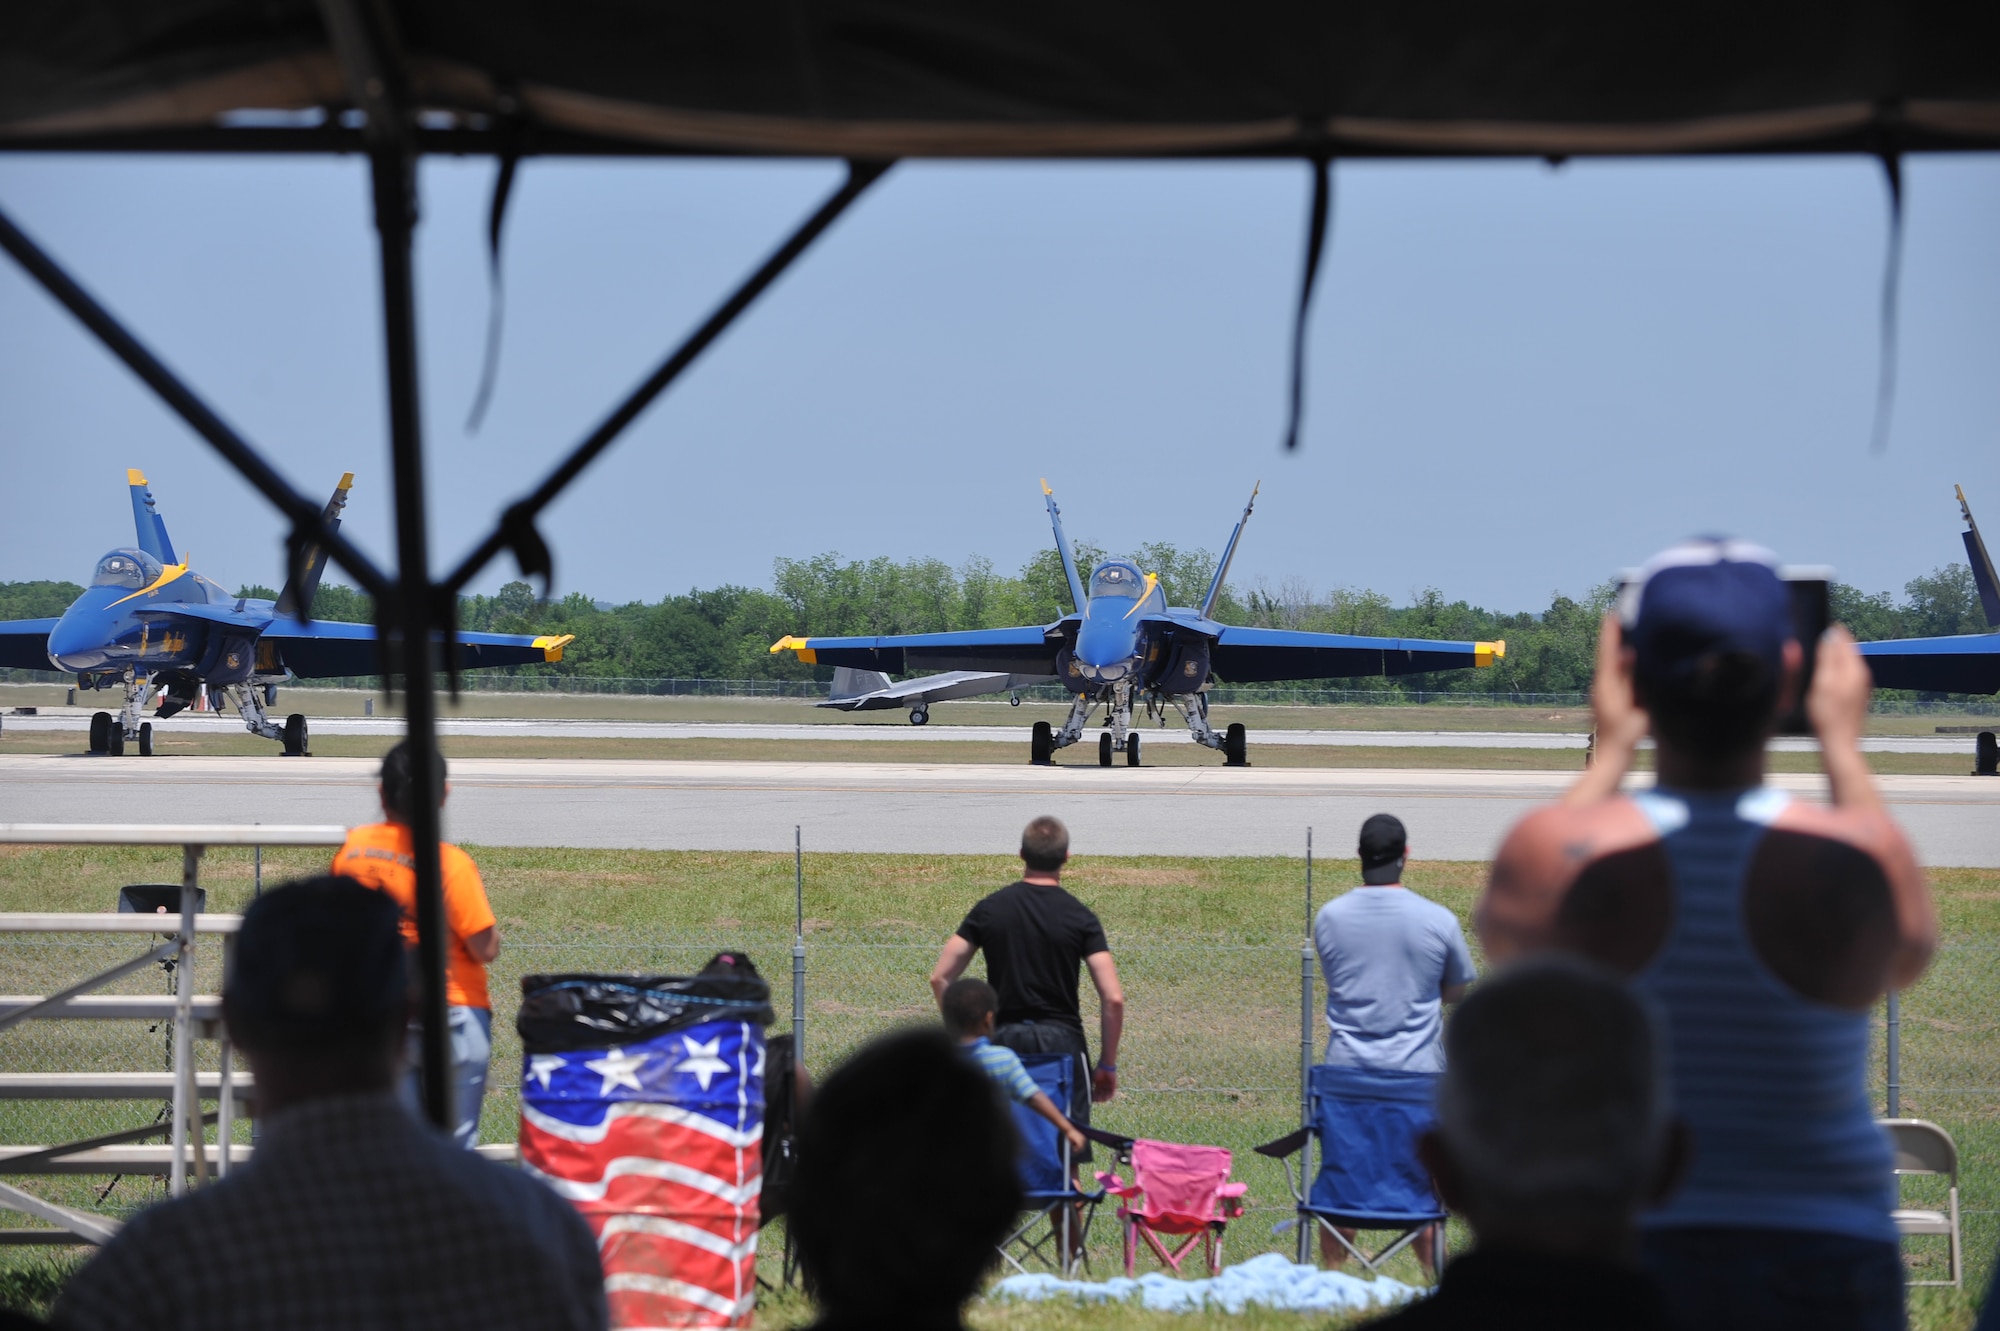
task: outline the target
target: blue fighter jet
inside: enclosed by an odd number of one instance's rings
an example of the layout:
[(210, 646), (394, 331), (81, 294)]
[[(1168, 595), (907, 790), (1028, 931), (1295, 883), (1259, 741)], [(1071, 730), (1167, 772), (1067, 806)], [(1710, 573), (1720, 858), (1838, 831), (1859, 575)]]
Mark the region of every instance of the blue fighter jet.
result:
[[(1876, 687), (1977, 694), (2000, 693), (2000, 632), (1864, 642), (1859, 647), (1870, 668)], [(1966, 530), (1961, 535), (1988, 627), (2000, 627), (2000, 583), (1961, 487), (1954, 487)]]
[(1505, 656), (1505, 643), (1400, 639), (1221, 625), (1210, 617), (1257, 495), (1256, 488), (1233, 531), (1199, 609), (1170, 607), (1156, 577), (1126, 559), (1108, 559), (1093, 568), (1087, 584), (1080, 575), (1047, 480), (1041, 485), (1076, 612), (1048, 625), (877, 637), (822, 638), (785, 636), (770, 651), (793, 651), (801, 661), (891, 674), (927, 670), (988, 673), (997, 692), (1021, 677), (1054, 676), (1073, 694), (1070, 714), (1059, 731), (1043, 720), (1032, 727), (1031, 762), (1047, 766), (1056, 750), (1078, 743), (1093, 709), (1102, 704), (1107, 728), (1099, 737), (1098, 763), (1109, 767), (1119, 751), (1132, 767), (1140, 763), (1140, 738), (1131, 728), (1135, 704), (1162, 721), (1169, 707), (1181, 712), (1195, 741), (1223, 753), (1228, 766), (1247, 766), (1246, 727), (1233, 722), (1220, 734), (1209, 725), (1206, 692), (1213, 676), (1232, 683), (1410, 674), (1491, 665)]
[[(281, 725), (267, 715), (279, 684), (289, 679), (376, 674), (381, 668), (373, 625), (310, 621), (309, 614), (325, 565), (318, 546), (311, 547), (275, 601), (234, 597), (192, 570), (190, 558), (177, 555), (142, 472), (127, 471), (137, 535), (136, 546), (114, 549), (99, 559), (91, 584), (59, 618), (0, 622), (0, 667), (75, 672), (81, 689), (123, 688), (124, 700), (120, 713), (96, 712), (90, 727), (90, 752), (121, 754), (130, 741), (144, 757), (153, 753), (153, 727), (140, 714), (157, 700), (162, 720), (192, 705), (205, 688), (213, 701), (233, 703), (251, 734), (282, 743), (288, 757), (307, 753), (308, 725), (304, 714), (291, 713)], [(560, 661), (572, 634), (553, 638), (461, 632), (462, 666), (473, 667)], [(323, 514), (336, 529), (354, 477), (344, 474)]]

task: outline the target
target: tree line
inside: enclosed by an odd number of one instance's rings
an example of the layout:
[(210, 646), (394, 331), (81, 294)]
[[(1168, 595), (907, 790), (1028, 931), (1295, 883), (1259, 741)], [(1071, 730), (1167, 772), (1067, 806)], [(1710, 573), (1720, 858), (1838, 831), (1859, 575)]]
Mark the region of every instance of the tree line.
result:
[[(851, 636), (973, 629), (1053, 621), (1070, 610), (1068, 586), (1056, 553), (1047, 550), (1008, 576), (980, 557), (955, 567), (936, 559), (850, 561), (832, 552), (806, 559), (777, 559), (769, 589), (729, 585), (618, 605), (603, 604), (578, 591), (544, 602), (526, 582), (509, 582), (496, 593), (460, 599), (460, 627), (472, 631), (576, 635), (561, 663), (515, 668), (525, 674), (637, 678), (829, 679), (832, 670), (767, 650), (784, 633)], [(1403, 605), (1374, 590), (1317, 591), (1301, 579), (1261, 581), (1222, 588), (1214, 614), (1225, 622), (1297, 630), (1435, 639), (1507, 640), (1507, 658), (1491, 669), (1372, 680), (1301, 681), (1301, 687), (1508, 694), (1574, 692), (1589, 688), (1597, 625), (1614, 593), (1608, 582), (1577, 598), (1557, 592), (1544, 610), (1502, 614), (1426, 589)], [(1953, 563), (1906, 583), (1901, 597), (1835, 584), (1830, 609), (1863, 640), (1982, 632), (1987, 628), (1968, 566)], [(1172, 605), (1199, 606), (1216, 569), (1213, 552), (1155, 543), (1131, 552), (1134, 563), (1159, 576)], [(0, 620), (60, 615), (82, 588), (68, 582), (0, 583)], [(367, 622), (373, 618), (370, 598), (342, 584), (321, 587), (313, 612), (328, 621)], [(1077, 550), (1085, 570), (1105, 552), (1086, 544)], [(274, 598), (270, 588), (246, 584), (237, 595)]]

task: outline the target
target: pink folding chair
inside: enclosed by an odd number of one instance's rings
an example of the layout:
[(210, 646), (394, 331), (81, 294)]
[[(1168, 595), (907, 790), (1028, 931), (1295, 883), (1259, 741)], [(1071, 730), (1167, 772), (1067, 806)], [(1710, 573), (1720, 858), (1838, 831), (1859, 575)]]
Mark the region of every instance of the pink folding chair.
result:
[[(1242, 1214), (1246, 1184), (1230, 1182), (1231, 1154), (1227, 1149), (1139, 1139), (1132, 1143), (1130, 1157), (1134, 1178), (1129, 1186), (1117, 1174), (1100, 1172), (1096, 1176), (1107, 1192), (1119, 1199), (1118, 1217), (1124, 1229), (1125, 1275), (1134, 1276), (1139, 1239), (1143, 1239), (1165, 1265), (1180, 1275), (1182, 1262), (1198, 1240), (1203, 1242), (1210, 1276), (1221, 1273), (1221, 1242), (1226, 1223)], [(1171, 1250), (1162, 1235), (1181, 1240)]]

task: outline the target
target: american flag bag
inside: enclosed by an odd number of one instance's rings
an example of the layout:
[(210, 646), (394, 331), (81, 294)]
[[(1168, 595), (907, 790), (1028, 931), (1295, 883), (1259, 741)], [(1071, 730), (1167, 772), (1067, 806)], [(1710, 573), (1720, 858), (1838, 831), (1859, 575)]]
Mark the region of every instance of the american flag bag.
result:
[(520, 1164), (573, 1203), (597, 1236), (613, 1327), (747, 1327), (753, 1310), (763, 1118), (764, 1026), (772, 1018), (763, 981), (734, 977), (564, 976), (526, 977), (520, 1022), (525, 1048), (521, 1097)]

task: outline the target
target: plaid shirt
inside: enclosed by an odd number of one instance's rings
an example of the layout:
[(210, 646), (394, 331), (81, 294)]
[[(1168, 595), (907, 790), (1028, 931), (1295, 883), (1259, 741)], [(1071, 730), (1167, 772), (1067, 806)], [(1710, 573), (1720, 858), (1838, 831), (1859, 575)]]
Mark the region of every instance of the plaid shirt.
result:
[(253, 1160), (222, 1182), (143, 1212), (70, 1281), (55, 1309), (54, 1325), (67, 1328), (158, 1328), (165, 1331), (398, 1327), (474, 1331), (593, 1331), (608, 1324), (603, 1278), (593, 1237), (574, 1209), (532, 1178), (464, 1152), (411, 1117), (390, 1094), (323, 1098), (287, 1110), (268, 1120)]

